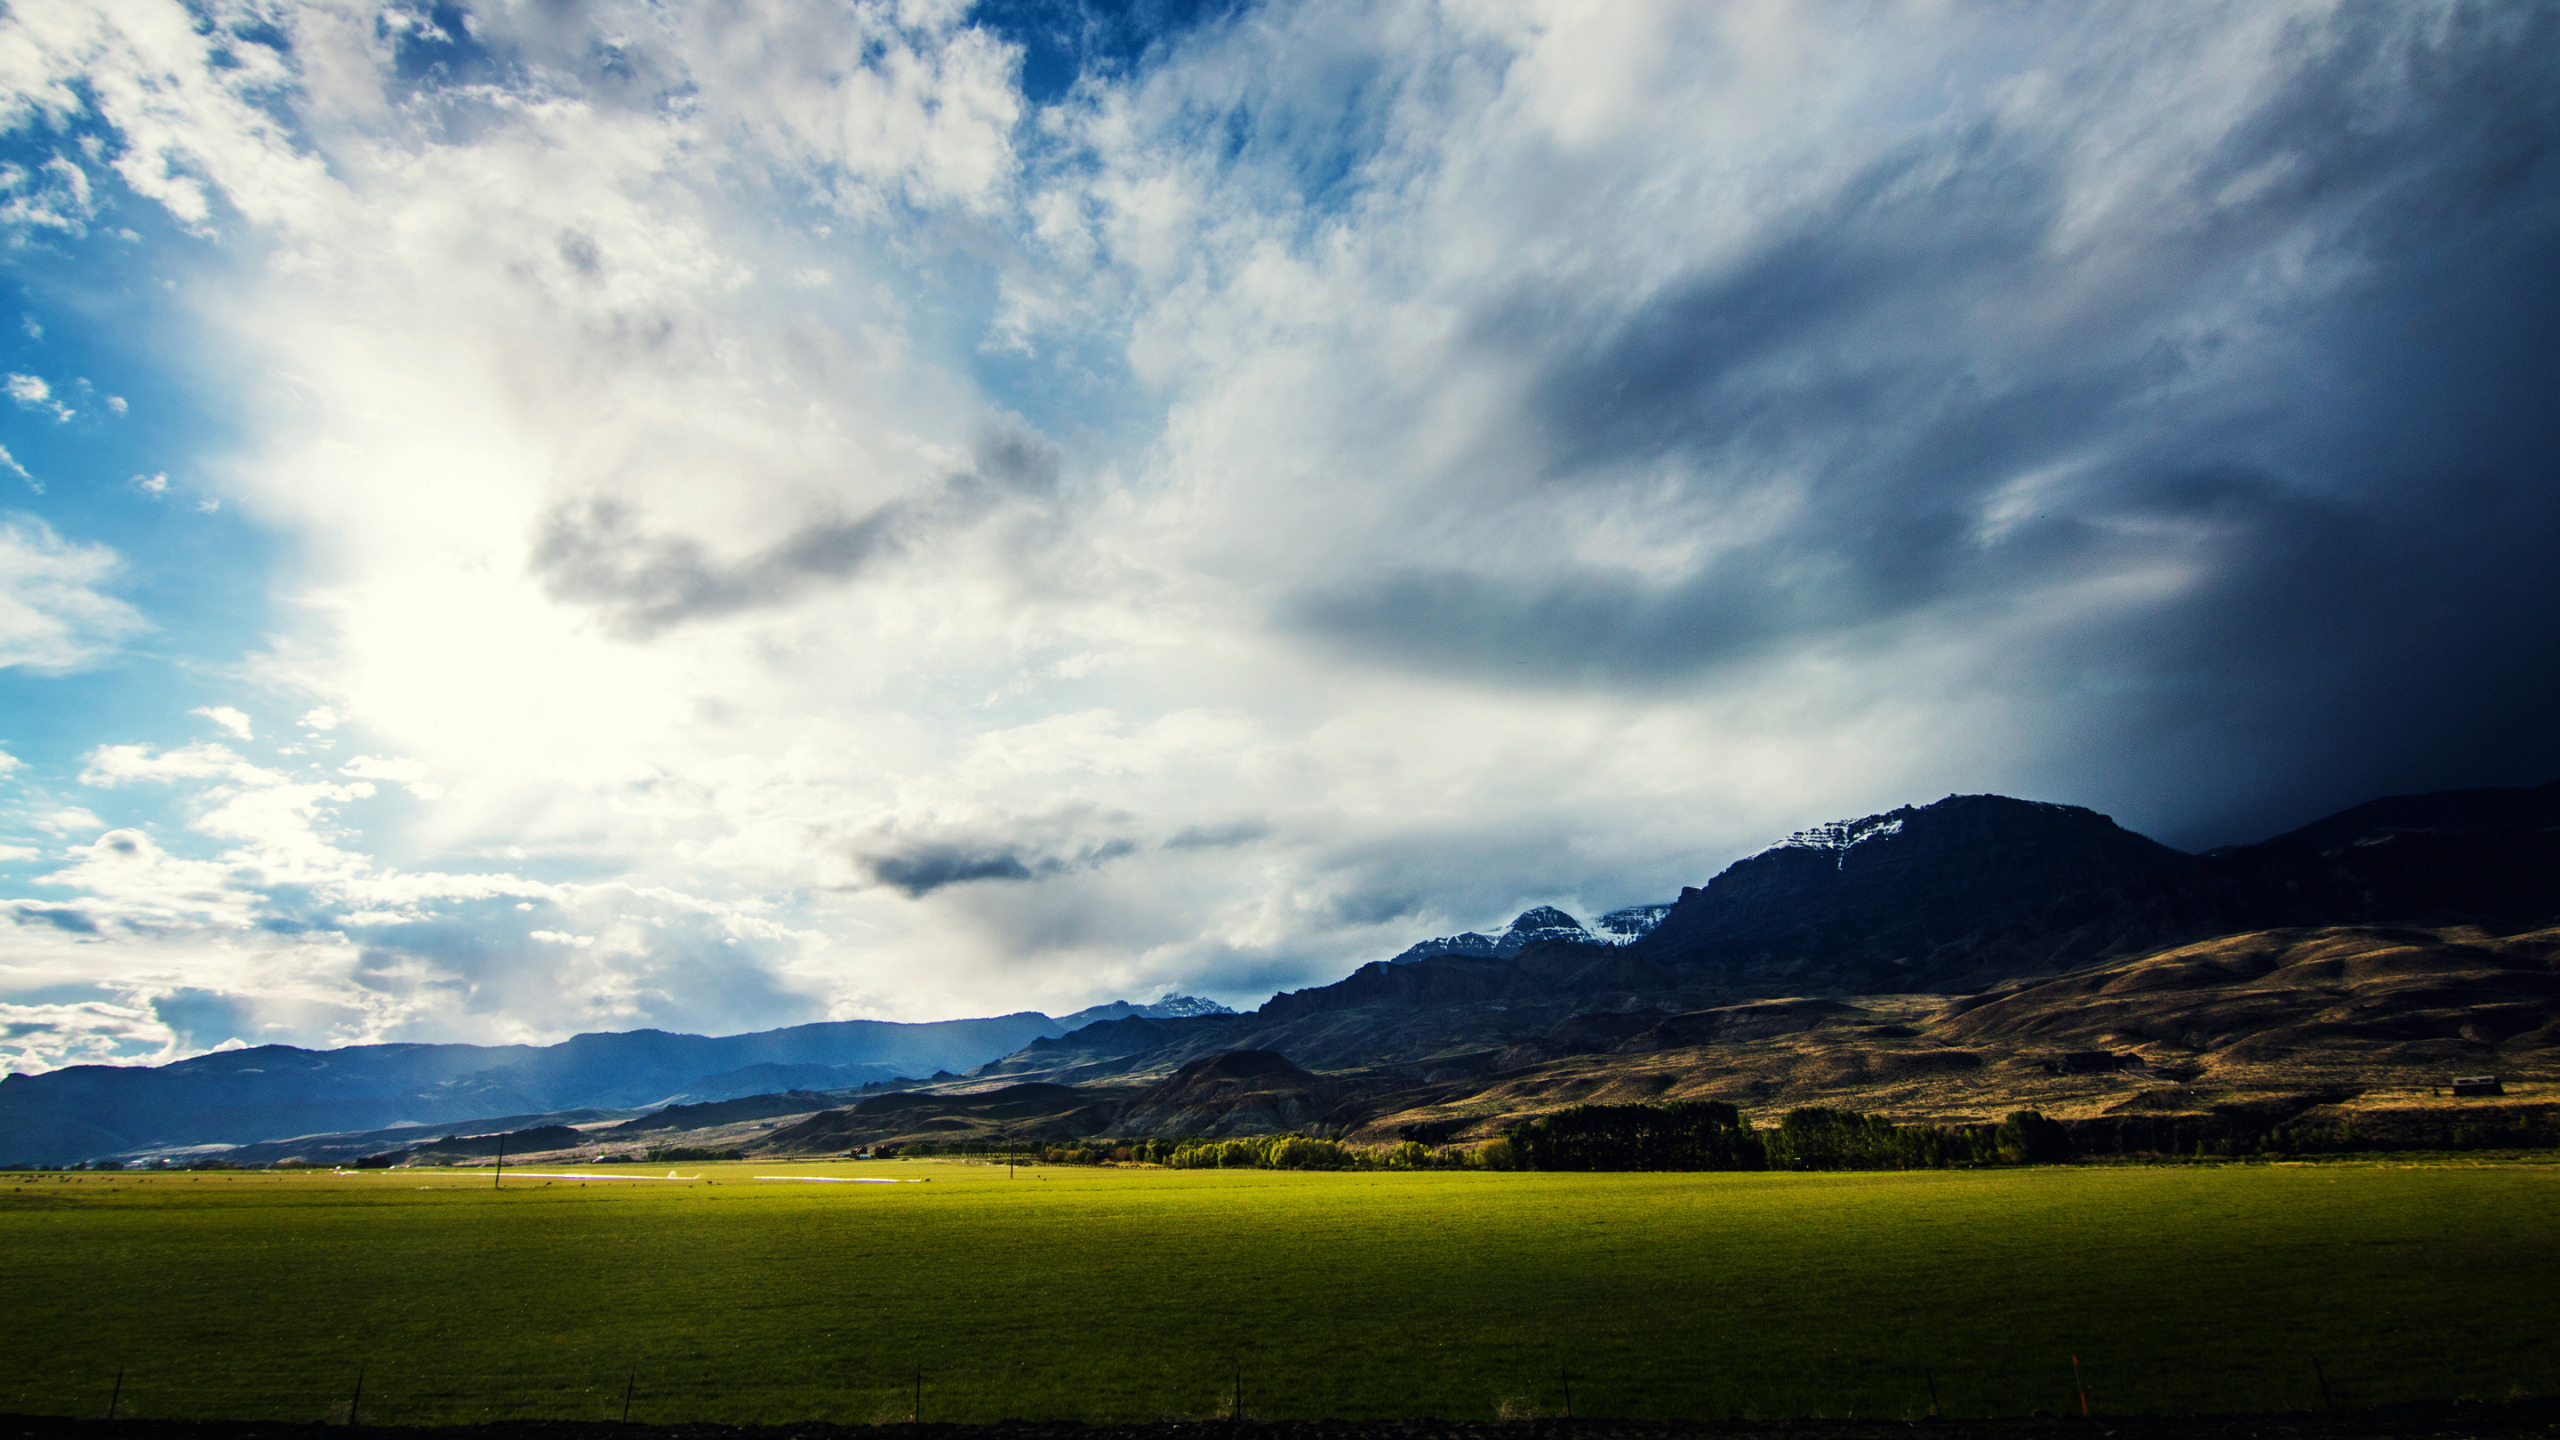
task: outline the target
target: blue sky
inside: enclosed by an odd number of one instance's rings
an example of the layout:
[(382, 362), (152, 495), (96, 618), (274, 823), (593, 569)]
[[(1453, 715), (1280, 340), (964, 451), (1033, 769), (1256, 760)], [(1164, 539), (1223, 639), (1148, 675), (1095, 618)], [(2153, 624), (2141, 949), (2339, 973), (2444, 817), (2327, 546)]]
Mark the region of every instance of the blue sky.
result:
[(2530, 6), (2260, 3), (2103, 11), (1876, 6), (1231, 3), (53, 2), (0, 19), (0, 826), (0, 1057), (16, 1068), (161, 1060), (228, 1043), (536, 1039), (644, 1025), (717, 1032), (831, 1017), (929, 1018), (1189, 991), (1244, 1004), (1542, 902), (1593, 913), (1656, 900), (1803, 824), (1976, 790), (2084, 804), (2189, 847), (2260, 837), (2383, 792), (2551, 779), (2560, 506), (2557, 19)]

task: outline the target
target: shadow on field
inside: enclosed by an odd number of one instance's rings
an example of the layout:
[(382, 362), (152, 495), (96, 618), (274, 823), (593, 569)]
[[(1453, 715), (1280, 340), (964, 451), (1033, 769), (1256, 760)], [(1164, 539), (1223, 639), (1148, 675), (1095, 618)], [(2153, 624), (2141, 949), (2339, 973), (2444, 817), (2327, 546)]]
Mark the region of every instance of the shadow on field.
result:
[[(726, 1426), (713, 1424), (651, 1425), (604, 1422), (526, 1421), (440, 1427), (363, 1426), (381, 1435), (422, 1440), (1673, 1440), (1711, 1436), (1802, 1436), (1809, 1440), (1863, 1440), (1926, 1435), (1932, 1440), (2380, 1440), (2504, 1440), (2508, 1437), (2560, 1437), (2560, 1399), (2540, 1398), (2500, 1404), (2467, 1402), (2374, 1409), (2202, 1416), (2058, 1417), (1920, 1421), (1805, 1418), (1790, 1420), (1663, 1422), (1553, 1419), (1493, 1422), (1391, 1421), (1193, 1421), (1129, 1424), (1029, 1421), (982, 1425), (931, 1424)], [(250, 1421), (81, 1420), (55, 1416), (0, 1415), (0, 1440), (304, 1440), (349, 1427)]]

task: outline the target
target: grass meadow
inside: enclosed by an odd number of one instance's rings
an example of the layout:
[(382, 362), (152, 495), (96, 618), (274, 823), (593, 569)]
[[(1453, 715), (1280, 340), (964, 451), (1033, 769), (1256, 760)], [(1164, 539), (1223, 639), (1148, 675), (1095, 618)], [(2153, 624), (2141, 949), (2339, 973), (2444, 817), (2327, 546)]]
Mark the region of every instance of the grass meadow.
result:
[[(1247, 1416), (1498, 1418), (1572, 1412), (1584, 1416), (1922, 1415), (1935, 1398), (1947, 1415), (2077, 1412), (2073, 1356), (2096, 1413), (2306, 1408), (2427, 1401), (2560, 1390), (2560, 1169), (2542, 1166), (2270, 1165), (1851, 1174), (1303, 1173), (1029, 1168), (921, 1162), (684, 1166), (705, 1183), (509, 1179), (493, 1194), (486, 1171), (0, 1176), (0, 1285), (11, 1341), (0, 1349), (0, 1410), (103, 1415), (122, 1371), (120, 1415), (345, 1420), (363, 1367), (362, 1418), (375, 1424), (620, 1416), (646, 1421), (906, 1420), (919, 1398), (926, 1421), (1196, 1417), (1225, 1413), (1239, 1373)], [(787, 1184), (753, 1179), (770, 1174), (896, 1177), (915, 1184)]]

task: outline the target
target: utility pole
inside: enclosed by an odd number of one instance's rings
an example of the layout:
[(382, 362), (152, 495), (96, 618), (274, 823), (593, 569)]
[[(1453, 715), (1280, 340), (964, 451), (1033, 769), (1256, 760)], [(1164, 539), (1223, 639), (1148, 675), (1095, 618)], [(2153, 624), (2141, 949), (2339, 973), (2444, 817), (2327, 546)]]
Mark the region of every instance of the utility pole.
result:
[(503, 1168), (505, 1134), (501, 1133), (497, 1138), (496, 1158), (493, 1167), (493, 1190), (500, 1188)]

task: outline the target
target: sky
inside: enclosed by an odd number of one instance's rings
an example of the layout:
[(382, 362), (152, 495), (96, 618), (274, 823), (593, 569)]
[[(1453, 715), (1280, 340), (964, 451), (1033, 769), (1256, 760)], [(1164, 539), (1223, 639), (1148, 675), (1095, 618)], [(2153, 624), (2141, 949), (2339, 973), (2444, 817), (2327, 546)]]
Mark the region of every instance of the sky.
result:
[(832, 1018), (921, 1020), (1191, 992), (1242, 1006), (1544, 902), (1579, 914), (1668, 899), (1795, 828), (1967, 792), (2083, 804), (2188, 849), (2261, 838), (2380, 794), (2560, 778), (2560, 85), (2560, 9), (2430, 1), (2147, 5), (962, 0), (10, 0), (0, 12), (0, 1066), (159, 1062), (242, 1043), (521, 1042), (648, 1026), (715, 1034)]

